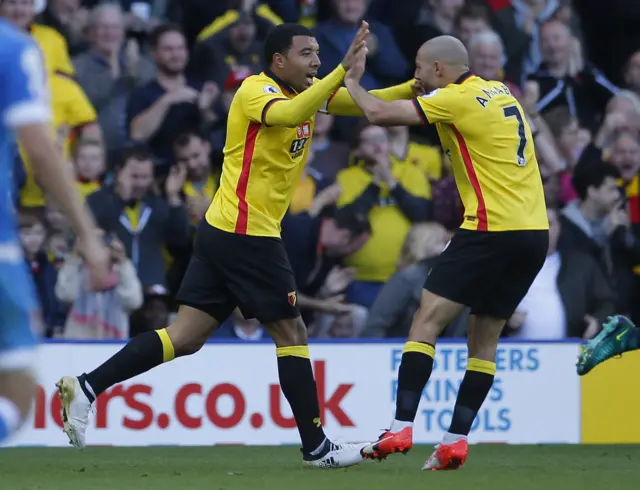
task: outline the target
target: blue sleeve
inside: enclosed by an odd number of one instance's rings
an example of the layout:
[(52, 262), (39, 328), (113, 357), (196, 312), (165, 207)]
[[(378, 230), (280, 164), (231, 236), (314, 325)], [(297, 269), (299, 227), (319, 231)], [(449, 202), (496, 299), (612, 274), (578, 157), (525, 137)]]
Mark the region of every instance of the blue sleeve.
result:
[(27, 39), (15, 36), (0, 36), (0, 113), (3, 123), (7, 126), (13, 128), (31, 124), (46, 123), (51, 119), (46, 73), (41, 52), (38, 47)]

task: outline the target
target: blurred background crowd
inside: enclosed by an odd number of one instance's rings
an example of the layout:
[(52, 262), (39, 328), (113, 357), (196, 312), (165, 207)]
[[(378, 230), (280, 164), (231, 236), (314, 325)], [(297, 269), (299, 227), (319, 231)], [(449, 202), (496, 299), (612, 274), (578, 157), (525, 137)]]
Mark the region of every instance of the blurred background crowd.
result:
[[(424, 41), (444, 33), (459, 37), (469, 49), (471, 70), (482, 78), (503, 81), (520, 100), (532, 129), (545, 189), (551, 228), (548, 259), (525, 299), (508, 323), (503, 335), (526, 339), (586, 338), (594, 335), (605, 317), (616, 312), (640, 319), (640, 2), (625, 0), (133, 0), (0, 0), (0, 15), (30, 34), (42, 49), (50, 79), (55, 128), (60, 149), (100, 227), (99, 232), (113, 253), (112, 283), (104, 291), (91, 291), (68, 224), (53, 202), (43, 195), (26, 159), (16, 149), (15, 198), (24, 253), (38, 287), (46, 327), (41, 336), (77, 339), (118, 339), (166, 326), (176, 308), (173, 300), (191, 253), (194, 229), (218, 188), (229, 104), (243, 80), (264, 68), (260, 44), (271, 25), (297, 21), (312, 28), (321, 47), (320, 78), (341, 61), (362, 18), (371, 24), (367, 71), (362, 83), (368, 90), (410, 80), (416, 51)], [(298, 300), (312, 338), (405, 337), (431, 264), (461, 222), (463, 212), (447, 156), (442, 153), (434, 128), (378, 127), (357, 118), (338, 118), (318, 113), (309, 157), (281, 232), (299, 285)], [(235, 313), (213, 336), (257, 341), (266, 335), (259, 323)], [(449, 337), (465, 336), (464, 314), (443, 333)]]

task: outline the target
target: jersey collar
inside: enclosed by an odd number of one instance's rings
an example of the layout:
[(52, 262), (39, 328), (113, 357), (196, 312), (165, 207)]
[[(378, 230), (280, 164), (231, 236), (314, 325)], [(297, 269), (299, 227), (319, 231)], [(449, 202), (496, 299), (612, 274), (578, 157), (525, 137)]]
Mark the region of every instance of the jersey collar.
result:
[(265, 69), (264, 73), (269, 77), (274, 80), (287, 95), (293, 95), (298, 93), (291, 87), (291, 86), (287, 84), (274, 74), (271, 70), (267, 69)]
[(461, 84), (468, 80), (471, 77), (476, 75), (470, 71), (468, 71), (464, 73), (452, 83), (456, 84)]

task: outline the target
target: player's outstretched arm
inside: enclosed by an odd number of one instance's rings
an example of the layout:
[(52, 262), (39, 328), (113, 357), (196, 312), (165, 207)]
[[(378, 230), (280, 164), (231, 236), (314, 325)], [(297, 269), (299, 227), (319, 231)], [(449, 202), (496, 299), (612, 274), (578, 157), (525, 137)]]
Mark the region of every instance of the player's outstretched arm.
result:
[(358, 80), (346, 79), (345, 84), (353, 100), (368, 120), (373, 124), (390, 126), (411, 125), (421, 125), (423, 122), (413, 102), (409, 100), (398, 100), (389, 102), (382, 100), (371, 94), (361, 87)]
[(322, 107), (333, 93), (340, 87), (347, 71), (352, 67), (358, 56), (362, 54), (366, 55), (366, 40), (369, 34), (368, 25), (363, 21), (341, 64), (326, 77), (291, 100), (282, 97), (274, 98), (265, 104), (261, 116), (261, 122), (271, 126), (295, 127), (306, 121)]
[[(326, 108), (326, 112), (338, 116), (363, 116), (363, 113), (353, 100), (349, 92), (346, 88), (339, 88), (329, 100)], [(411, 99), (415, 96), (412, 88), (415, 83), (414, 79), (401, 84), (382, 89), (378, 89), (368, 92), (372, 95), (384, 101), (390, 101)]]
[(306, 121), (323, 106), (332, 93), (342, 84), (346, 72), (343, 66), (341, 64), (323, 79), (292, 99), (280, 98), (275, 98), (266, 103), (262, 116), (262, 121), (270, 126), (274, 126), (295, 127)]

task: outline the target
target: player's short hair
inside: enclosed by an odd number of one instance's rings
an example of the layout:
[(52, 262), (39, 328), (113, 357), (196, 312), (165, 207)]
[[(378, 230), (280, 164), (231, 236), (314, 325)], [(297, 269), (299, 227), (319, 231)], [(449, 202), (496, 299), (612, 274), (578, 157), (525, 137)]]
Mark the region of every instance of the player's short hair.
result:
[(149, 45), (152, 50), (157, 48), (162, 38), (165, 34), (172, 33), (177, 33), (181, 35), (186, 38), (183, 30), (180, 26), (169, 23), (159, 25), (150, 31), (149, 35), (148, 40)]
[(560, 137), (564, 129), (575, 121), (577, 120), (571, 113), (568, 107), (563, 105), (564, 106), (559, 106), (549, 110), (544, 113), (543, 118), (548, 126), (550, 131), (555, 138)]
[(620, 174), (617, 168), (610, 164), (602, 162), (583, 164), (582, 166), (576, 166), (572, 180), (573, 185), (580, 200), (583, 201), (587, 198), (588, 189), (592, 187), (598, 189), (602, 186), (605, 180), (609, 178), (620, 179)]
[(272, 27), (268, 32), (263, 45), (263, 49), (264, 61), (268, 67), (272, 63), (273, 57), (276, 53), (286, 55), (288, 51), (291, 47), (295, 36), (303, 36), (314, 37), (313, 32), (308, 28), (299, 24), (291, 23), (285, 23)]
[(460, 9), (455, 19), (455, 25), (456, 29), (459, 29), (462, 19), (482, 20), (489, 25), (491, 25), (491, 17), (490, 12), (486, 4), (477, 2), (469, 1)]

